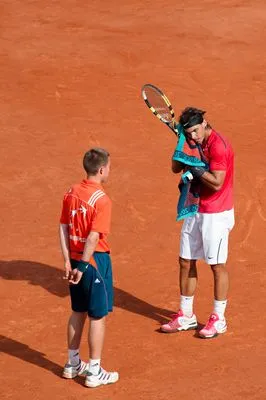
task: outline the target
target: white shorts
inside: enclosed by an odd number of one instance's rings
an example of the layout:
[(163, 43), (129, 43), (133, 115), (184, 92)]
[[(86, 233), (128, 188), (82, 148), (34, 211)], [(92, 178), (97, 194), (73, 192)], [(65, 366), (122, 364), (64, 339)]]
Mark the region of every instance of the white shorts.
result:
[(191, 260), (204, 259), (207, 264), (213, 265), (226, 263), (228, 254), (228, 243), (229, 233), (234, 225), (234, 209), (218, 213), (198, 213), (195, 215), (184, 220), (181, 232), (180, 245), (180, 257)]

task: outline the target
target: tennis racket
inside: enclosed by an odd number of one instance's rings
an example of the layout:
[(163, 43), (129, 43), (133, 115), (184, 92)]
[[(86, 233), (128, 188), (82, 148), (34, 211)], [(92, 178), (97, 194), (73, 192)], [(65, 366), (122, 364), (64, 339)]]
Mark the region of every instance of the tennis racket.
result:
[(161, 121), (165, 124), (178, 136), (177, 122), (175, 120), (175, 115), (174, 110), (169, 100), (165, 94), (161, 90), (155, 86), (151, 84), (146, 84), (142, 87), (141, 94), (146, 104), (154, 115)]

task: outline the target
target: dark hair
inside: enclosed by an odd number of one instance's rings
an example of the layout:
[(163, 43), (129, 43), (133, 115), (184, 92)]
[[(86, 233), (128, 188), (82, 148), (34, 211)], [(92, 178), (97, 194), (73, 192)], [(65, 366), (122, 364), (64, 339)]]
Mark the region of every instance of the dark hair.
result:
[(93, 148), (91, 149), (85, 153), (83, 160), (83, 166), (88, 176), (92, 176), (96, 175), (101, 167), (107, 165), (110, 154), (105, 150), (101, 148)]
[(204, 119), (204, 114), (207, 112), (200, 109), (193, 107), (186, 107), (182, 112), (179, 118), (179, 123), (184, 127), (182, 128), (187, 129), (195, 125), (200, 124), (202, 123)]

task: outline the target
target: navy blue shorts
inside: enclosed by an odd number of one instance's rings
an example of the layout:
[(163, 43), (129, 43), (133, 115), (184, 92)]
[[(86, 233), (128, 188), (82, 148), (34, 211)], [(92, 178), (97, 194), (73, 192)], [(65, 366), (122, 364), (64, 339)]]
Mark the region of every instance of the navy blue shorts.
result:
[[(69, 285), (72, 310), (76, 312), (87, 312), (89, 317), (96, 318), (101, 318), (105, 316), (113, 310), (113, 289), (112, 268), (111, 259), (109, 253), (94, 252), (93, 256), (97, 265), (97, 269), (91, 265), (87, 269), (83, 274), (81, 281), (76, 285)], [(71, 264), (72, 269), (76, 269), (77, 261), (72, 259)]]

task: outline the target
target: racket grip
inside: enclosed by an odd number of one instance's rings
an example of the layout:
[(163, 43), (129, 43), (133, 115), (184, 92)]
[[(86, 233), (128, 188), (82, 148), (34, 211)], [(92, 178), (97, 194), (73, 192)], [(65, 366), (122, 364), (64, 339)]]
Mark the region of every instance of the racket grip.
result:
[(179, 137), (179, 132), (175, 123), (173, 126), (173, 129), (177, 136), (178, 135)]
[(179, 131), (178, 133), (177, 125), (173, 122), (169, 123), (167, 123), (168, 127), (174, 132), (176, 136), (179, 136)]

